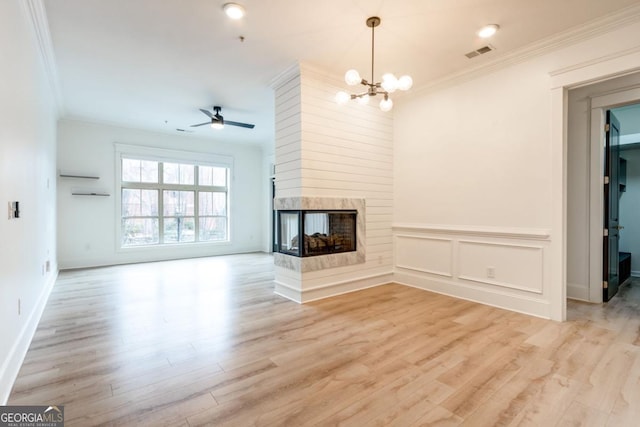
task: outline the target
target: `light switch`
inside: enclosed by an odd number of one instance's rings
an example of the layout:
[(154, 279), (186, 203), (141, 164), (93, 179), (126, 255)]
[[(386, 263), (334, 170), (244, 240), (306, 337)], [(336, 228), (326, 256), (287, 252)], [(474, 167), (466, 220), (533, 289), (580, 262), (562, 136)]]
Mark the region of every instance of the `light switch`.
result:
[(14, 201), (12, 202), (8, 202), (8, 219), (9, 219), (20, 218), (19, 203), (18, 201)]

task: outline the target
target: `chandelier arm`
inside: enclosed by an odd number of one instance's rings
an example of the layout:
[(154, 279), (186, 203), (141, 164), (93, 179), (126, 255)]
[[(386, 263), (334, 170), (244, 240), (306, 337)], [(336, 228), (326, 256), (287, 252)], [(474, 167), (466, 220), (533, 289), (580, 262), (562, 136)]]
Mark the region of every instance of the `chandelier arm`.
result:
[(351, 99), (361, 98), (362, 97), (366, 95), (370, 95), (369, 94), (368, 90), (367, 92), (364, 92), (356, 94), (351, 94)]

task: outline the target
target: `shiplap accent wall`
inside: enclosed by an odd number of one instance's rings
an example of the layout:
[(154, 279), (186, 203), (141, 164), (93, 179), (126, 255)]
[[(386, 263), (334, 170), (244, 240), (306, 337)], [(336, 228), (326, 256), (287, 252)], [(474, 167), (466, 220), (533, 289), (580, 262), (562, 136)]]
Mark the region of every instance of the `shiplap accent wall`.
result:
[(286, 80), (280, 86), (275, 88), (275, 116), (276, 120), (275, 129), (275, 140), (276, 144), (275, 157), (275, 169), (276, 197), (301, 197), (302, 172), (301, 167), (301, 151), (302, 147), (301, 134), (301, 75), (297, 73), (292, 75), (285, 75)]
[(363, 106), (353, 103), (341, 106), (334, 102), (335, 92), (344, 89), (344, 83), (306, 64), (300, 64), (285, 73), (273, 86), (275, 90), (276, 126), (276, 197), (315, 197), (364, 198), (366, 206), (366, 262), (362, 264), (303, 273), (296, 273), (277, 266), (276, 271), (277, 292), (302, 302), (390, 282), (392, 273), (393, 154), (393, 114), (381, 112), (377, 105), (380, 99), (373, 98), (370, 106)]

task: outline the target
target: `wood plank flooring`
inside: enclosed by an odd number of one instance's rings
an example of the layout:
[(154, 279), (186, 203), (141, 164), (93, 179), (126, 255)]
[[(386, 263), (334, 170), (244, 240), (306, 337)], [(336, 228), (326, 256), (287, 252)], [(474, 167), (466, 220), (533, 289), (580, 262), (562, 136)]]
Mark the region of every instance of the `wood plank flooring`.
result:
[(9, 405), (65, 404), (66, 426), (122, 425), (187, 426), (213, 425), (326, 426), (637, 426), (640, 419), (640, 279), (621, 289), (620, 295), (604, 306), (569, 301), (569, 322), (557, 323), (392, 284), (299, 306), (274, 294), (272, 257), (261, 253), (61, 272), (11, 395)]

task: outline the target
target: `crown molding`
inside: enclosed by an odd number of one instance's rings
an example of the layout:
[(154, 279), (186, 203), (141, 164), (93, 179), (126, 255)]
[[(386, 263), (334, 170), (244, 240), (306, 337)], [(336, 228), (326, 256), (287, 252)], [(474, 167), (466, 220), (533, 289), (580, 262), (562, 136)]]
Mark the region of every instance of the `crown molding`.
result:
[(61, 88), (58, 76), (54, 51), (45, 8), (44, 4), (42, 0), (23, 0), (21, 3), (27, 14), (37, 43), (44, 67), (53, 95), (58, 114), (58, 116), (63, 116), (65, 112)]
[[(601, 63), (625, 56), (640, 53), (640, 45), (632, 48), (619, 51), (614, 51), (606, 55), (602, 55), (602, 56), (585, 61), (566, 67), (550, 71), (549, 74), (551, 77), (555, 77), (560, 76), (567, 73), (578, 70)], [(638, 69), (630, 71), (630, 72), (634, 72)]]
[(515, 50), (487, 63), (466, 69), (417, 88), (412, 95), (424, 94), (466, 82), (508, 66), (523, 62), (550, 52), (566, 47), (611, 31), (640, 21), (640, 4), (636, 4), (608, 14), (582, 25), (568, 29)]
[(344, 80), (341, 77), (341, 76), (326, 69), (316, 64), (308, 62), (300, 62), (299, 66), (302, 73), (312, 73), (324, 79), (329, 81), (333, 81), (339, 83)]

